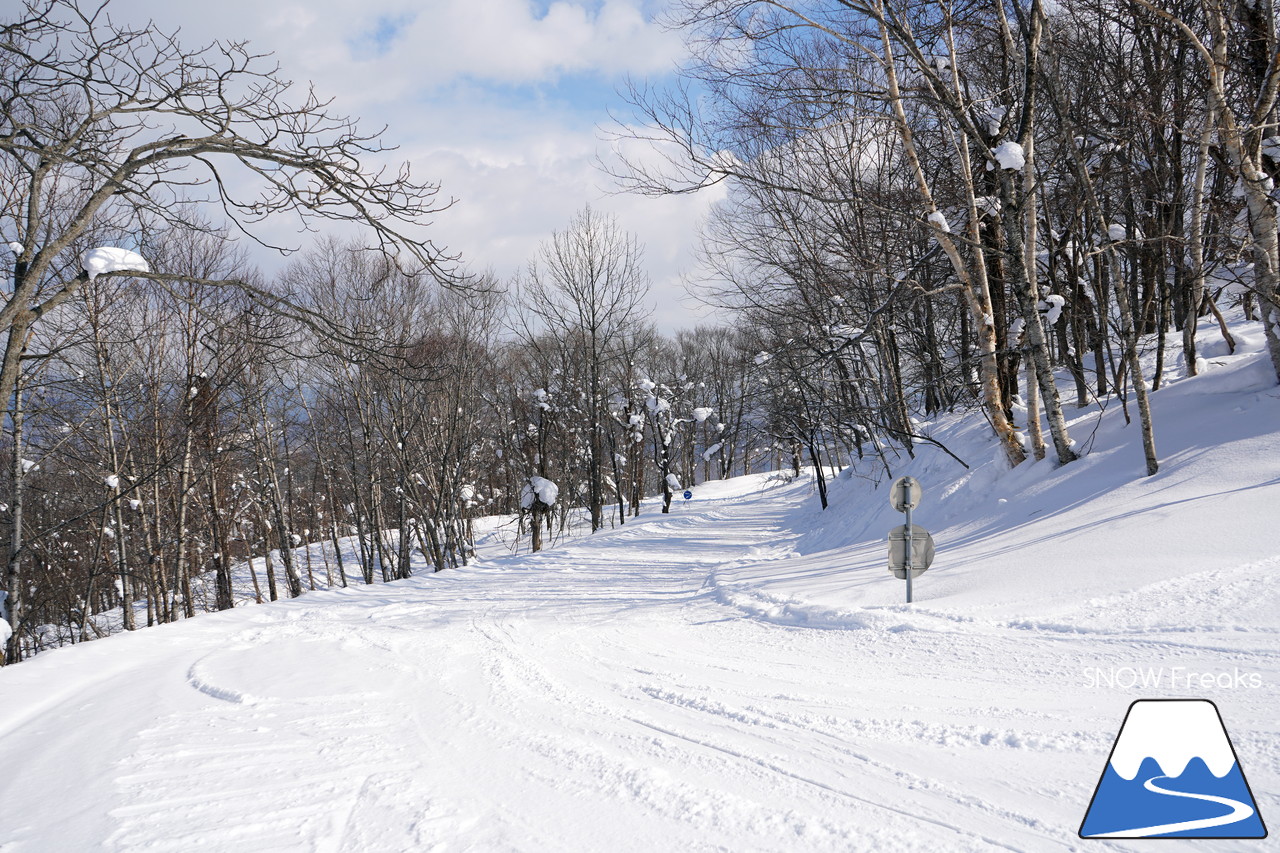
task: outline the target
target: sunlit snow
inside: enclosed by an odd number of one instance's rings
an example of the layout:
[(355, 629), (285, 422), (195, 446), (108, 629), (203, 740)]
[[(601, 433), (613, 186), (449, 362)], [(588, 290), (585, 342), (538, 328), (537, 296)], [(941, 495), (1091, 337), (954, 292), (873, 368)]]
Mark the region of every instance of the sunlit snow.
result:
[[(414, 545), (414, 578), (332, 589), (44, 652), (0, 673), (0, 795), (8, 815), (0, 846), (6, 853), (75, 850), (701, 850), (1080, 850), (1077, 832), (1126, 710), (1135, 699), (1202, 697), (1216, 701), (1265, 818), (1280, 808), (1280, 656), (1280, 550), (1273, 532), (1280, 498), (1279, 401), (1262, 331), (1235, 313), (1236, 352), (1227, 349), (1211, 316), (1198, 326), (1207, 371), (1193, 378), (1170, 369), (1151, 399), (1164, 464), (1156, 477), (1145, 477), (1140, 433), (1118, 404), (1066, 408), (1082, 459), (1060, 467), (1050, 459), (1009, 468), (983, 419), (949, 415), (915, 426), (935, 440), (893, 457), (893, 476), (912, 475), (924, 490), (913, 517), (938, 543), (935, 564), (914, 582), (914, 605), (886, 568), (886, 531), (904, 521), (888, 500), (889, 479), (868, 459), (827, 477), (831, 509), (820, 510), (812, 468), (690, 483), (696, 497), (661, 513), (661, 497), (646, 499), (640, 516), (598, 533), (552, 530), (546, 550), (528, 554), (528, 535), (510, 518), (476, 518), (480, 556), (466, 567), (435, 573)], [(1185, 750), (1163, 743), (1134, 746), (1175, 770)], [(333, 560), (332, 545), (321, 541), (298, 549), (299, 565)], [(239, 603), (253, 598), (246, 566), (234, 566)], [(1171, 677), (1174, 670), (1215, 675), (1210, 688)], [(1191, 744), (1192, 751), (1226, 761), (1219, 744)], [(1241, 842), (1208, 842), (1196, 849), (1242, 849)], [(360, 544), (343, 539), (349, 573)], [(1258, 677), (1228, 689), (1233, 672)]]

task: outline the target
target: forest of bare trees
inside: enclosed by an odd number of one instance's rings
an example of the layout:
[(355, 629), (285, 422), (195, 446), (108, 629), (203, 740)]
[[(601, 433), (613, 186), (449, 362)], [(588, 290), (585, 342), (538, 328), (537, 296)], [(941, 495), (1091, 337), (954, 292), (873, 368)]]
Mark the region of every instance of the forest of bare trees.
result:
[[(1049, 455), (1067, 465), (1085, 450), (1067, 427), (1072, 409), (1115, 402), (1143, 433), (1148, 474), (1158, 470), (1158, 428), (1147, 396), (1168, 379), (1197, 373), (1196, 323), (1238, 306), (1259, 322), (1280, 376), (1279, 267), (1274, 179), (1280, 166), (1280, 56), (1270, 0), (1067, 0), (1027, 3), (686, 0), (672, 16), (693, 50), (677, 86), (629, 90), (637, 115), (602, 165), (632, 191), (661, 195), (729, 184), (704, 229), (697, 292), (720, 309), (721, 322), (664, 335), (654, 328), (643, 247), (608, 214), (587, 206), (550, 236), (513, 281), (471, 273), (485, 258), (459, 259), (432, 244), (419, 223), (438, 209), (435, 186), (385, 164), (387, 148), (313, 94), (293, 104), (275, 66), (243, 44), (191, 49), (153, 28), (110, 24), (102, 7), (33, 0), (4, 21), (0, 47), (0, 227), (3, 242), (4, 430), (0, 438), (0, 602), (12, 631), (2, 653), (9, 663), (54, 646), (234, 606), (232, 566), (254, 557), (257, 600), (408, 577), (414, 564), (448, 570), (472, 559), (474, 517), (510, 514), (533, 550), (582, 513), (592, 531), (628, 524), (648, 496), (662, 495), (662, 512), (685, 487), (741, 473), (813, 466), (822, 506), (831, 469), (858, 461), (882, 474), (932, 439), (927, 422), (947, 412), (987, 420), (1009, 466)], [(120, 247), (147, 261), (91, 276), (81, 257), (95, 246)], [(298, 246), (276, 246), (277, 222), (348, 229)], [(253, 265), (249, 246), (297, 250), (270, 276)], [(333, 561), (300, 560), (296, 547), (323, 542)]]
[[(1068, 371), (1076, 406), (1115, 396), (1136, 409), (1151, 475), (1159, 464), (1148, 398), (1169, 370), (1197, 371), (1194, 324), (1229, 295), (1261, 320), (1274, 368), (1280, 376), (1280, 335), (1277, 330), (1275, 171), (1280, 160), (1276, 107), (1280, 81), (1275, 9), (1269, 0), (1196, 0), (993, 3), (842, 0), (810, 4), (732, 0), (683, 0), (675, 16), (695, 52), (678, 89), (632, 86), (629, 98), (645, 121), (619, 132), (622, 152), (649, 151), (633, 143), (642, 139), (663, 154), (626, 157), (609, 167), (630, 189), (655, 195), (690, 192), (727, 180), (734, 189), (708, 229), (709, 285), (722, 302), (769, 331), (797, 381), (827, 369), (853, 381), (861, 401), (839, 400), (839, 386), (804, 397), (810, 409), (830, 399), (836, 412), (824, 420), (853, 419), (910, 446), (912, 407), (929, 412), (974, 400), (1003, 444), (1010, 465), (1052, 449), (1061, 464), (1076, 457), (1054, 371)], [(1162, 344), (1169, 333), (1182, 333), (1181, 367), (1165, 363)], [(1140, 358), (1146, 346), (1157, 352), (1152, 373)]]

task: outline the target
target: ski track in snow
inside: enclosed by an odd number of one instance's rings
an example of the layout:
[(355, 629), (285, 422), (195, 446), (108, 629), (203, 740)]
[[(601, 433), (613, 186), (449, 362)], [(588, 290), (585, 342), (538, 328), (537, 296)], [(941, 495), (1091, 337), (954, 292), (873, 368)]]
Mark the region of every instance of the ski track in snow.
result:
[[(52, 704), (34, 698), (0, 718), (1, 758), (28, 768), (20, 787), (57, 787), (61, 766), (78, 767), (75, 821), (47, 797), (23, 799), (1, 853), (80, 849), (124, 851), (709, 850), (1077, 850), (1076, 829), (1128, 698), (1080, 691), (1080, 668), (1227, 650), (1241, 664), (1266, 673), (1267, 689), (1235, 698), (1235, 708), (1265, 719), (1280, 669), (1273, 638), (1212, 624), (1180, 633), (1165, 616), (1169, 598), (1208, 580), (1242, 602), (1276, 593), (1276, 583), (1255, 571), (1167, 582), (1161, 603), (1122, 593), (1090, 604), (1120, 613), (1121, 622), (975, 619), (932, 607), (820, 608), (735, 581), (727, 567), (785, 562), (793, 553), (794, 536), (782, 520), (789, 503), (728, 497), (538, 554), (489, 560), (472, 567), (386, 586), (319, 594), (52, 653), (5, 673), (17, 692), (46, 669), (113, 666), (110, 680), (87, 678)], [(1271, 771), (1278, 762), (1274, 741), (1261, 740), (1245, 765)], [(84, 751), (84, 737), (92, 730), (114, 731), (114, 748)], [(0, 795), (12, 804), (19, 789), (10, 781)]]

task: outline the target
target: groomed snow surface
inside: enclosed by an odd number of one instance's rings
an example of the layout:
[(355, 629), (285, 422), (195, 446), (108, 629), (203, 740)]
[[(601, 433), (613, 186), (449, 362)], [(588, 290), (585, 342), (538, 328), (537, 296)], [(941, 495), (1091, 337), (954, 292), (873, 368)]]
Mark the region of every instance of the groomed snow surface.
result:
[[(1145, 849), (1143, 841), (1081, 841), (1076, 834), (1128, 706), (1138, 698), (1211, 698), (1221, 713), (1264, 820), (1280, 821), (1280, 536), (1280, 398), (1255, 324), (1237, 327), (1242, 350), (1229, 356), (1204, 326), (1205, 375), (1171, 382), (1153, 396), (1163, 468), (1147, 479), (1136, 424), (1126, 427), (1119, 403), (1068, 412), (1084, 459), (1057, 469), (1050, 460), (1005, 471), (984, 424), (935, 423), (933, 433), (970, 467), (927, 445), (897, 459), (893, 475), (913, 474), (925, 489), (913, 521), (931, 530), (939, 548), (934, 567), (916, 581), (914, 606), (885, 568), (885, 532), (902, 518), (888, 506), (888, 480), (871, 481), (860, 468), (832, 481), (830, 510), (819, 511), (811, 472), (791, 481), (766, 474), (694, 486), (694, 498), (620, 528), (531, 555), (492, 550), (473, 566), (387, 585), (318, 592), (46, 653), (0, 672), (0, 796), (5, 808), (2, 853), (104, 850), (326, 851), (983, 850)], [(1194, 841), (1197, 850), (1265, 849), (1266, 841)]]

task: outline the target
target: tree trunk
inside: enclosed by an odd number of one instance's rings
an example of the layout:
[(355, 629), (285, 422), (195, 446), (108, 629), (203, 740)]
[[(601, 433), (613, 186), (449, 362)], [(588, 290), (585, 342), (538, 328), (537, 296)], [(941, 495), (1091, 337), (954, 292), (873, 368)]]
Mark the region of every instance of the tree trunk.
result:
[[(974, 256), (972, 268), (965, 264), (954, 241), (940, 228), (934, 227), (934, 236), (951, 263), (952, 269), (963, 288), (976, 327), (982, 400), (988, 419), (1011, 468), (1025, 460), (1025, 453), (1005, 413), (999, 376), (995, 323), (978, 228), (976, 197), (971, 179), (972, 171), (966, 145), (959, 145), (958, 152), (962, 174), (966, 176), (966, 188), (970, 218), (969, 240)], [(905, 111), (897, 75), (895, 54), (885, 22), (879, 21), (882, 50), (880, 59), (885, 73), (886, 87), (902, 149), (915, 180), (921, 199), (929, 210), (936, 210), (928, 180), (915, 148), (913, 132)]]
[(7, 592), (6, 607), (8, 621), (11, 630), (0, 663), (13, 663), (22, 660), (21, 631), (23, 625), (25, 600), (21, 567), (23, 547), (23, 516), (25, 465), (22, 457), (23, 447), (23, 414), (22, 383), (18, 376), (11, 398), (12, 406), (10, 413), (13, 432), (13, 455), (12, 464), (13, 492), (10, 500), (9, 555), (6, 569), (5, 588)]
[(1204, 211), (1206, 176), (1210, 145), (1212, 138), (1212, 121), (1206, 120), (1199, 140), (1190, 215), (1189, 247), (1191, 258), (1190, 282), (1186, 308), (1183, 320), (1182, 336), (1184, 361), (1187, 376), (1197, 376), (1199, 371), (1196, 337), (1198, 322), (1204, 300), (1205, 282), (1204, 237)]

